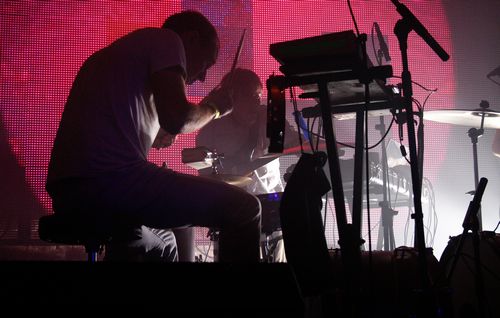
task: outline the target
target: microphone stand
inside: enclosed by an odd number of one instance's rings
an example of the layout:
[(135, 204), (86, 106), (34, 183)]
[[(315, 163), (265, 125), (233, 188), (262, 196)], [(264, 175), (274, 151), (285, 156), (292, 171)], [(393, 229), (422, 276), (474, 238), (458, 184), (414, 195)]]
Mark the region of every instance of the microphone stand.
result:
[[(209, 228), (208, 230), (207, 237), (209, 238), (213, 245), (213, 260), (214, 262), (218, 262), (220, 261), (219, 256), (219, 230), (215, 228)], [(212, 162), (212, 176), (220, 174), (220, 169), (218, 168), (223, 168), (222, 161), (224, 157), (224, 155), (222, 154), (218, 154), (215, 150), (213, 151), (214, 155), (213, 156), (214, 158)]]
[(483, 177), (478, 184), (473, 199), (470, 203), (462, 225), (463, 229), (463, 233), (461, 235), (452, 260), (452, 263), (446, 274), (446, 281), (450, 282), (462, 250), (465, 238), (469, 231), (472, 231), (472, 242), (474, 254), (475, 276), (475, 285), (478, 307), (479, 317), (485, 317), (484, 304), (485, 295), (483, 275), (482, 274), (482, 265), (480, 259), (480, 220), (478, 216), (479, 215), (481, 200), (488, 181), (487, 179)]
[[(377, 245), (377, 249), (381, 249), (382, 242), (383, 240), (383, 251), (391, 251), (395, 249), (395, 241), (393, 227), (393, 218), (398, 212), (390, 207), (390, 201), (388, 198), (388, 193), (390, 192), (388, 182), (388, 170), (387, 155), (385, 139), (382, 139), (381, 146), (382, 183), (383, 201), (379, 202), (379, 206), (381, 207), (381, 225), (379, 228), (379, 235)], [(375, 126), (375, 129), (380, 131), (380, 136), (383, 138), (386, 128), (383, 116), (380, 116), (379, 124)]]
[(402, 58), (403, 72), (402, 70), (403, 102), (405, 107), (407, 118), (407, 130), (410, 155), (410, 163), (412, 180), (413, 198), (415, 212), (412, 216), (415, 221), (415, 243), (418, 254), (418, 265), (423, 294), (419, 300), (424, 304), (417, 304), (417, 317), (436, 317), (437, 313), (437, 305), (431, 287), (431, 283), (427, 266), (422, 207), (421, 200), (421, 184), (418, 161), (415, 136), (414, 117), (412, 106), (412, 83), (411, 76), (408, 65), (408, 35), (413, 30), (422, 37), (425, 42), (444, 60), (448, 60), (449, 56), (444, 50), (432, 37), (425, 28), (411, 12), (408, 8), (397, 0), (391, 0), (402, 17), (395, 25), (394, 32), (398, 39)]

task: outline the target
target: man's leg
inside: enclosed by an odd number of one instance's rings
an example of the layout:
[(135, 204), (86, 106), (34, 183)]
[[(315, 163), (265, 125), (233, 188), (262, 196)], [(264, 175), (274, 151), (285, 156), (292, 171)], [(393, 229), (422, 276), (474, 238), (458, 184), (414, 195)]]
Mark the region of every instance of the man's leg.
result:
[[(260, 236), (260, 203), (258, 199), (244, 190), (216, 180), (177, 173), (159, 169), (150, 172), (144, 182), (135, 182), (136, 188), (140, 189), (143, 205), (133, 217), (139, 218), (144, 225), (157, 228), (192, 226), (198, 226), (217, 229), (220, 231), (219, 238), (219, 259), (223, 262), (237, 262), (241, 261), (256, 262), (260, 260), (259, 246)], [(124, 197), (131, 198), (138, 196), (133, 188), (132, 194)]]
[(63, 211), (81, 211), (79, 213), (92, 213), (115, 224), (119, 223), (143, 225), (153, 228), (172, 228), (192, 226), (220, 229), (220, 261), (231, 261), (259, 262), (260, 214), (260, 203), (257, 198), (243, 190), (216, 180), (176, 173), (146, 162), (142, 165), (118, 172), (111, 173), (91, 179), (75, 179), (60, 184), (57, 191), (52, 191), (53, 204)]

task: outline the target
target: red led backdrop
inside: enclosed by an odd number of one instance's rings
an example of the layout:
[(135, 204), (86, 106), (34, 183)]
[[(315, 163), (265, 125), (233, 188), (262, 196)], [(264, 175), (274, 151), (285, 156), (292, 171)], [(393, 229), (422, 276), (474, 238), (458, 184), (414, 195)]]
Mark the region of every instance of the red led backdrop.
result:
[[(229, 69), (242, 31), (248, 29), (239, 66), (254, 69), (264, 82), (273, 72), (278, 73), (278, 64), (268, 53), (270, 43), (341, 31), (354, 29), (346, 1), (227, 1), (1, 1), (0, 38), (0, 104), (3, 169), (2, 187), (5, 191), (0, 216), (0, 233), (4, 239), (28, 239), (37, 237), (34, 232), (39, 215), (51, 212), (51, 202), (44, 189), (50, 151), (64, 104), (74, 77), (81, 63), (93, 52), (126, 33), (140, 27), (160, 25), (167, 16), (182, 9), (195, 9), (204, 13), (220, 32), (222, 48), (219, 60), (209, 73), (206, 82), (191, 86), (188, 93), (193, 101), (197, 101), (212, 88)], [(442, 62), (418, 36), (412, 33), (409, 38), (409, 60), (414, 81), (439, 90), (427, 101), (426, 109), (453, 108), (455, 95), (454, 62), (453, 58), (447, 63)], [(400, 17), (390, 1), (352, 1), (354, 12), (361, 32), (370, 35), (373, 22), (378, 22), (389, 46), (395, 76), (401, 74), (401, 60), (393, 27)], [(441, 1), (404, 1), (442, 46), (453, 56), (453, 47), (447, 17)], [(449, 125), (427, 123), (426, 128), (425, 174), (431, 182), (435, 179), (445, 157), (446, 149), (441, 146), (449, 130)], [(187, 173), (196, 173), (181, 163), (180, 150), (194, 145), (194, 134), (180, 137), (174, 146), (163, 151), (151, 150), (150, 159), (157, 164), (165, 162), (173, 169)], [(338, 123), (338, 140), (352, 141), (354, 130), (353, 122)], [(414, 97), (422, 103), (427, 94), (424, 90), (414, 87)], [(370, 131), (371, 144), (378, 140), (378, 132)], [(281, 159), (286, 168), (296, 157)], [(397, 139), (397, 128), (388, 135)], [(313, 102), (303, 101), (301, 105), (313, 106)], [(400, 82), (396, 77), (391, 83)]]

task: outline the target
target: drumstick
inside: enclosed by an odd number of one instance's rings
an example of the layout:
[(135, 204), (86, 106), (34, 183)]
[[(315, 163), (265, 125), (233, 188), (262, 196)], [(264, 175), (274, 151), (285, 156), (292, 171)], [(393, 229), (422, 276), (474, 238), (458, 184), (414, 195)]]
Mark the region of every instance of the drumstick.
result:
[[(231, 83), (234, 72), (235, 69), (239, 59), (241, 52), (244, 40), (245, 39), (246, 29), (244, 29), (241, 37), (239, 43), (233, 62), (230, 72), (227, 79), (227, 82)], [(219, 89), (222, 84), (223, 83), (219, 83), (214, 90), (215, 90)]]
[(241, 37), (239, 43), (237, 51), (233, 62), (231, 70), (231, 74), (232, 74), (236, 67), (242, 48), (242, 47), (246, 32), (246, 29), (244, 29)]

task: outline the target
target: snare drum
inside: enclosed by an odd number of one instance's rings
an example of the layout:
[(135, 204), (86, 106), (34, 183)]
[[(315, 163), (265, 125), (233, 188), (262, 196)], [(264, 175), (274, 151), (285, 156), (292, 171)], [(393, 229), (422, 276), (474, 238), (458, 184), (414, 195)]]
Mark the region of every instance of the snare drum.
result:
[[(475, 283), (475, 271), (473, 241), (472, 233), (467, 233), (463, 245), (461, 252), (452, 276), (449, 283), (451, 290), (451, 299), (455, 315), (454, 317), (478, 317), (477, 299)], [(500, 234), (489, 231), (480, 232), (480, 240), (479, 247), (485, 297), (484, 302), (485, 306), (484, 310), (486, 317), (499, 317), (500, 313)], [(447, 271), (452, 264), (456, 249), (462, 235), (457, 235), (459, 236), (451, 237), (441, 257), (440, 262)]]

